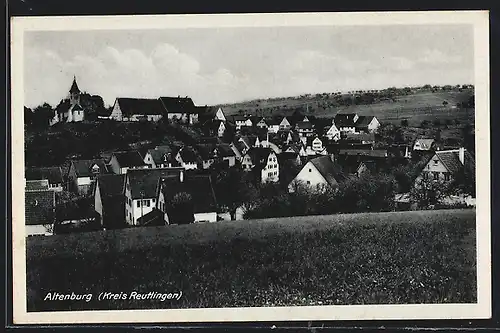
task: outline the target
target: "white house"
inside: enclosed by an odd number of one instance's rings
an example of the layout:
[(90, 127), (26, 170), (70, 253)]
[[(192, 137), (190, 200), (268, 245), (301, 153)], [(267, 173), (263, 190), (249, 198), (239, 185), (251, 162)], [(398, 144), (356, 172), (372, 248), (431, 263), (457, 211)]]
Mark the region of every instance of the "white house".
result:
[(351, 113), (347, 113), (345, 114), (337, 114), (334, 118), (333, 122), (341, 132), (346, 133), (355, 133), (356, 131), (356, 121), (357, 123), (359, 117), (357, 114)]
[(331, 125), (326, 132), (325, 136), (329, 139), (327, 140), (336, 141), (340, 140), (341, 136), (341, 132), (340, 131), (335, 124), (333, 120)]
[(76, 82), (75, 76), (67, 98), (61, 101), (61, 102), (56, 108), (55, 113), (53, 118), (49, 120), (51, 126), (59, 122), (82, 122), (85, 118), (85, 111), (81, 105), (81, 92)]
[(288, 117), (283, 117), (283, 118), (279, 124), (279, 129), (283, 130), (287, 130), (291, 128), (291, 125), (288, 119), (286, 118)]
[(152, 121), (157, 121), (161, 119), (166, 112), (166, 111), (161, 102), (157, 99), (133, 98), (116, 98), (109, 118), (118, 121), (126, 121), (135, 122), (143, 120)]
[(92, 184), (95, 180), (98, 175), (111, 173), (103, 159), (95, 159), (93, 160), (71, 160), (68, 172), (68, 188), (69, 190), (83, 195), (87, 194), (90, 189)]
[(149, 168), (149, 165), (144, 162), (144, 160), (138, 151), (131, 150), (133, 151), (128, 151), (114, 152), (111, 157), (109, 164), (110, 169), (116, 174), (123, 174), (127, 173), (129, 169), (140, 169)]
[(413, 146), (413, 150), (418, 151), (429, 151), (435, 148), (435, 141), (434, 139), (426, 138), (421, 138), (416, 140)]
[(173, 155), (173, 151), (171, 147), (166, 145), (162, 146), (158, 146), (153, 149), (149, 149), (146, 153), (144, 157), (144, 163), (148, 165), (149, 167), (154, 168), (161, 168), (177, 166), (177, 164)]
[(160, 97), (159, 100), (166, 111), (168, 119), (171, 120), (183, 123), (192, 124), (190, 125), (197, 123), (199, 120), (199, 110), (194, 104), (191, 98), (187, 97)]
[(252, 148), (245, 155), (242, 161), (242, 167), (244, 171), (252, 171), (256, 172), (261, 182), (261, 183), (272, 182), (279, 182), (279, 164), (277, 156), (271, 148)]
[(48, 188), (54, 191), (59, 192), (63, 191), (63, 186), (64, 182), (61, 167), (41, 167), (39, 168), (26, 168), (25, 173), (25, 180), (30, 181), (47, 180)]
[(185, 169), (181, 167), (175, 168), (141, 169), (130, 170), (126, 173), (125, 180), (125, 220), (128, 225), (138, 225), (138, 219), (152, 211), (155, 206), (156, 208), (157, 192), (157, 187), (160, 177), (173, 176), (178, 177), (182, 179), (184, 176)]
[(175, 157), (175, 160), (186, 170), (191, 170), (198, 169), (198, 166), (202, 161), (200, 157), (196, 151), (193, 147), (185, 146), (178, 151), (178, 152)]
[(337, 188), (339, 183), (345, 179), (345, 177), (342, 173), (340, 168), (333, 162), (331, 156), (322, 156), (309, 160), (291, 182), (288, 187), (289, 192), (295, 192), (299, 186), (306, 186), (315, 189), (319, 189), (327, 187)]
[(355, 124), (356, 130), (357, 132), (368, 133), (373, 133), (377, 131), (381, 124), (375, 116), (359, 116), (356, 121)]

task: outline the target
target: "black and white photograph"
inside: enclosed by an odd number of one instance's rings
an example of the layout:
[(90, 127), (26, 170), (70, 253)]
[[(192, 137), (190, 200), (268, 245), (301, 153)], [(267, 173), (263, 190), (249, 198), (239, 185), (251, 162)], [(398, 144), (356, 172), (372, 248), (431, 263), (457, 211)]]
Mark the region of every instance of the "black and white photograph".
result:
[(330, 13), (179, 15), (104, 17), (26, 17), (12, 19), (12, 63), (14, 318), (20, 323), (245, 321), (282, 320), (489, 318), (490, 312), (490, 224), (488, 14), (480, 11), (456, 12)]

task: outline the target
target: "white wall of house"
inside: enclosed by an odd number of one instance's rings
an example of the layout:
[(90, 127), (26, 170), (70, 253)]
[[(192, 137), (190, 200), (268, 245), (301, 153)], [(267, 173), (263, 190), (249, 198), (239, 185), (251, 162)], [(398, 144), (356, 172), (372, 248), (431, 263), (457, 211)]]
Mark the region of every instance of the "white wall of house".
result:
[(250, 155), (246, 154), (243, 158), (241, 163), (243, 170), (248, 171), (250, 171), (252, 169), (253, 165)]
[(326, 180), (311, 162), (309, 161), (302, 169), (297, 175), (294, 179), (289, 185), (289, 192), (293, 192), (295, 188), (295, 184), (299, 182), (307, 186), (314, 188), (317, 186), (322, 185), (326, 186), (329, 184)]
[(377, 131), (380, 126), (380, 122), (374, 117), (371, 122), (370, 122), (368, 126), (368, 130), (369, 132), (373, 132)]
[(451, 174), (448, 170), (435, 154), (433, 157), (426, 165), (418, 178), (419, 180), (424, 177), (424, 173), (428, 174), (429, 179), (433, 180), (437, 180), (446, 181), (451, 180)]
[(356, 133), (356, 129), (353, 125), (352, 127), (348, 126), (345, 126), (340, 128), (340, 131), (346, 133)]
[(322, 141), (318, 138), (315, 138), (312, 142), (312, 149), (315, 151), (322, 151), (323, 149), (323, 145)]
[(236, 157), (234, 156), (225, 156), (227, 157), (223, 157), (223, 161), (228, 161), (228, 165), (231, 167), (235, 165), (236, 163)]
[(261, 181), (262, 183), (271, 182), (278, 182), (279, 180), (279, 165), (277, 157), (274, 153), (270, 153), (268, 157), (266, 165), (265, 165), (261, 171)]
[(82, 110), (76, 110), (78, 111), (73, 111), (71, 112), (73, 116), (72, 117), (72, 121), (75, 122), (80, 122), (84, 120), (84, 111)]
[(100, 192), (99, 183), (97, 180), (94, 196), (94, 208), (97, 213), (101, 216), (101, 224), (103, 224), (103, 217), (102, 200)]
[(215, 115), (215, 119), (221, 120), (222, 121), (226, 121), (226, 118), (224, 114), (222, 109), (220, 108), (219, 108), (216, 113)]
[(110, 115), (110, 118), (118, 121), (122, 121), (123, 119), (123, 115), (119, 104), (117, 100), (116, 99), (112, 110), (112, 111)]
[(280, 125), (274, 124), (270, 125), (269, 125), (268, 129), (268, 133), (277, 133), (279, 131), (280, 127)]
[(287, 118), (285, 116), (278, 126), (280, 127), (278, 128), (284, 129), (288, 129), (292, 126), (291, 125)]
[(181, 122), (185, 123), (188, 122), (188, 115), (184, 113), (168, 113), (167, 117), (168, 117), (169, 120), (172, 120)]
[(225, 126), (223, 122), (221, 122), (218, 129), (218, 137), (223, 137), (224, 135), (225, 130)]
[(217, 213), (215, 212), (206, 212), (204, 213), (195, 213), (194, 216), (194, 221), (195, 223), (204, 222), (217, 222)]
[(78, 177), (77, 180), (77, 185), (80, 186), (90, 185), (91, 183), (91, 178), (89, 177)]
[(126, 200), (125, 207), (125, 217), (127, 224), (132, 225), (137, 225), (137, 220), (144, 215), (152, 211), (155, 206), (156, 208), (156, 197), (150, 198), (145, 197), (141, 199), (131, 199), (131, 196), (129, 180), (127, 179), (125, 191), (125, 196)]
[(151, 166), (152, 168), (156, 168), (156, 165), (151, 154), (152, 153), (147, 152), (144, 157), (144, 163)]
[(43, 235), (48, 236), (53, 235), (53, 233), (48, 231), (45, 225), (27, 225), (25, 226), (26, 236)]
[(332, 140), (336, 141), (340, 139), (340, 132), (337, 127), (333, 124), (332, 125), (328, 130), (326, 133), (326, 137), (330, 140)]

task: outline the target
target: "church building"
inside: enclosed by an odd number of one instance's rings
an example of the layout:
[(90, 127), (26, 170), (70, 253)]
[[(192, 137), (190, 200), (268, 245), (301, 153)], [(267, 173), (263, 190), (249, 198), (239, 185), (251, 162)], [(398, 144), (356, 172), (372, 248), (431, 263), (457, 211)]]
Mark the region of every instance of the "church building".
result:
[(51, 123), (52, 124), (59, 122), (82, 122), (85, 118), (85, 111), (80, 103), (81, 92), (78, 87), (75, 76), (73, 82), (69, 91), (69, 94), (67, 98), (61, 101), (61, 103), (57, 106), (55, 116)]

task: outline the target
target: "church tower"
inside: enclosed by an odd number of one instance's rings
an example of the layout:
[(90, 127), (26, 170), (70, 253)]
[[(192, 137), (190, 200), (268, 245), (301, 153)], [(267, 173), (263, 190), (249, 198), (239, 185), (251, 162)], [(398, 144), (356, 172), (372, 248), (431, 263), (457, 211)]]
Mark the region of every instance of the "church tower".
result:
[(80, 91), (76, 82), (76, 76), (74, 76), (74, 79), (71, 87), (69, 92), (70, 94), (69, 95), (70, 105), (72, 106), (81, 104), (80, 103)]

